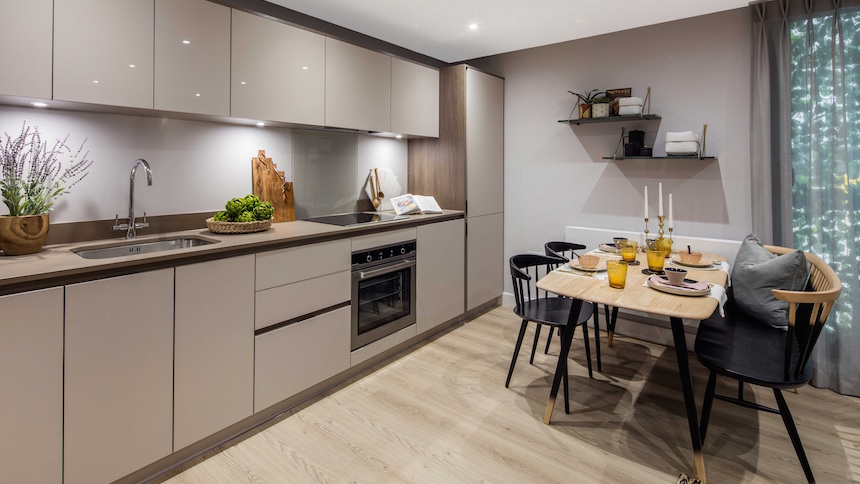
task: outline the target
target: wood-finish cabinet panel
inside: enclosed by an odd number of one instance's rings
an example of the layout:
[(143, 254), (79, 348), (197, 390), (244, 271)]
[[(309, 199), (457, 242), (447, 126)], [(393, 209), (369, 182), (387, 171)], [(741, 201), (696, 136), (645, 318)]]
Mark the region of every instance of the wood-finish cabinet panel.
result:
[(154, 0), (54, 0), (54, 74), (53, 97), (60, 100), (140, 108), (153, 108)]
[(325, 126), (384, 132), (391, 132), (391, 60), (390, 56), (366, 49), (334, 39), (326, 38), (325, 115)]
[(325, 56), (325, 38), (320, 35), (234, 9), (232, 31), (231, 117), (277, 121), (320, 126), (324, 124), (326, 99), (325, 94), (326, 65)]
[(0, 390), (0, 473), (2, 482), (62, 482), (63, 413), (63, 287), (0, 297)]
[(503, 193), (504, 143), (504, 80), (471, 68), (466, 68), (466, 110), (467, 204), (468, 216), (472, 217), (502, 212), (504, 204)]
[(499, 297), (503, 293), (505, 263), (504, 258), (503, 229), (504, 215), (500, 213), (478, 217), (471, 217), (467, 218), (466, 255), (467, 270), (466, 275), (466, 307), (467, 311), (475, 308), (480, 305)]
[(0, 5), (0, 18), (3, 22), (0, 32), (0, 56), (4, 63), (4, 68), (0, 69), (0, 94), (18, 96), (50, 99), (52, 94), (52, 74), (53, 0), (1, 0)]
[(154, 109), (192, 113), (225, 116), (230, 115), (230, 65), (231, 13), (230, 8), (204, 0), (155, 0), (155, 62)]
[(350, 307), (345, 307), (260, 335), (256, 337), (255, 358), (255, 411), (259, 411), (292, 396), (345, 370), (350, 367)]
[(350, 301), (351, 295), (351, 275), (349, 271), (344, 271), (285, 285), (271, 288), (255, 293), (255, 329), (261, 329), (342, 303)]
[(417, 244), (417, 288), (416, 305), (417, 328), (419, 334), (463, 314), (465, 306), (465, 220), (456, 220), (419, 226)]
[(253, 414), (254, 332), (254, 282), (255, 260), (253, 255), (242, 256), (177, 267), (175, 287), (174, 449), (179, 450)]
[(65, 309), (64, 414), (64, 484), (111, 482), (170, 454), (172, 449), (174, 269), (170, 268), (66, 286)]
[(438, 70), (395, 58), (391, 58), (391, 131), (399, 134), (439, 138), (439, 112), (440, 78)]
[(349, 270), (351, 265), (350, 239), (343, 239), (334, 241), (315, 244), (260, 253), (256, 254), (256, 287), (257, 291), (337, 272)]

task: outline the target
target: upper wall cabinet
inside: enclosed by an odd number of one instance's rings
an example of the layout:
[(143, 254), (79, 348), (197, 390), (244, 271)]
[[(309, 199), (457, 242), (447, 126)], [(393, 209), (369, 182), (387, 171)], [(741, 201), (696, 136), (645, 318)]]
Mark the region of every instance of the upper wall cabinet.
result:
[(154, 0), (54, 0), (54, 98), (60, 100), (142, 108), (153, 108), (153, 68)]
[(0, 56), (4, 61), (6, 67), (0, 70), (0, 94), (51, 99), (52, 39), (52, 22), (53, 0), (0, 0), (0, 16), (3, 20), (3, 26), (0, 30)]
[(320, 35), (233, 9), (231, 91), (231, 116), (235, 117), (286, 122), (320, 126), (324, 124), (325, 107), (325, 38)]
[(203, 0), (155, 0), (155, 109), (222, 116), (230, 116), (230, 39), (231, 15), (230, 8)]
[(325, 125), (335, 127), (384, 132), (391, 131), (391, 60), (390, 56), (326, 37), (325, 118)]
[(438, 70), (399, 59), (391, 58), (391, 132), (416, 136), (439, 137), (439, 97), (440, 87)]

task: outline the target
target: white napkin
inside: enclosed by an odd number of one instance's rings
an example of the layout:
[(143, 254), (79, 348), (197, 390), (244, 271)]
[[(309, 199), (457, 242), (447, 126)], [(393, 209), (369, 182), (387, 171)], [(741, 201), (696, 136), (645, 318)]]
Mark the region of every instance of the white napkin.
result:
[[(706, 296), (716, 299), (718, 302), (718, 306), (719, 314), (723, 317), (725, 317), (724, 309), (724, 305), (727, 301), (726, 291), (724, 287), (713, 283), (708, 283), (710, 290), (709, 294)], [(648, 280), (647, 277), (643, 286), (648, 287)], [(689, 297), (687, 296), (680, 296), (683, 297)]]
[(619, 115), (636, 115), (640, 114), (642, 110), (642, 106), (619, 106)]
[(667, 154), (671, 155), (675, 155), (698, 154), (699, 148), (698, 142), (688, 141), (683, 142), (665, 142), (665, 150)]

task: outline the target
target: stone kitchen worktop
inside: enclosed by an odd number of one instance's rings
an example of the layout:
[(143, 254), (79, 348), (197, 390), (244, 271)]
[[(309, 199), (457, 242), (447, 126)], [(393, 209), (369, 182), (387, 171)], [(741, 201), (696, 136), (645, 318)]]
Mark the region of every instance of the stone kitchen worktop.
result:
[(142, 254), (101, 259), (84, 259), (71, 250), (121, 243), (125, 239), (109, 239), (70, 244), (49, 245), (36, 254), (21, 256), (0, 256), (0, 295), (15, 293), (30, 290), (179, 265), (243, 254), (370, 234), (463, 218), (465, 213), (446, 209), (442, 214), (430, 214), (410, 215), (408, 220), (368, 224), (346, 227), (303, 221), (276, 223), (267, 231), (249, 234), (215, 234), (206, 229), (198, 229), (152, 235), (140, 235), (135, 240), (139, 242), (153, 241), (180, 236), (195, 236), (217, 241), (209, 245)]

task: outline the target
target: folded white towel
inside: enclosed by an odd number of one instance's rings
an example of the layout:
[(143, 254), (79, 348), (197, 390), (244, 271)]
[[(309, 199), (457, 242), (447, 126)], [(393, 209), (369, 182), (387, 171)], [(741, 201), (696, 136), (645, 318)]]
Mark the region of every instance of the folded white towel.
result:
[(688, 141), (683, 142), (669, 142), (665, 143), (665, 150), (668, 155), (689, 155), (698, 154), (699, 148), (698, 142)]
[(619, 106), (619, 115), (639, 115), (642, 109), (641, 105), (639, 106), (629, 106)]
[(643, 99), (636, 97), (623, 97), (618, 99), (619, 103), (619, 106), (623, 107), (624, 106), (641, 106), (643, 103)]
[(684, 132), (667, 132), (665, 140), (667, 142), (698, 142), (698, 136), (695, 132), (689, 131)]

